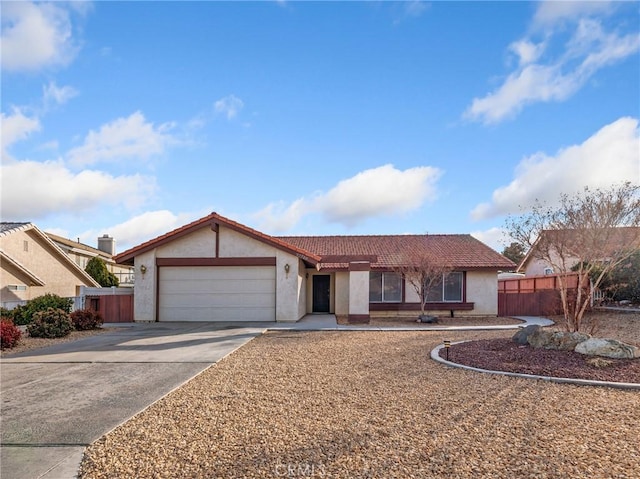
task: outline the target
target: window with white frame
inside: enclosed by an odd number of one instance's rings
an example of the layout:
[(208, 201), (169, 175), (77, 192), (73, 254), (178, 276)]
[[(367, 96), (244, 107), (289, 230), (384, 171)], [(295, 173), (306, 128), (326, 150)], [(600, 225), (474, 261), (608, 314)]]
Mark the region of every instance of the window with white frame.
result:
[(427, 295), (427, 302), (463, 302), (463, 285), (464, 277), (463, 272), (451, 272), (447, 274), (444, 274), (442, 279), (436, 283), (433, 284)]
[(376, 272), (372, 271), (370, 274), (369, 301), (372, 302), (401, 302), (402, 298), (402, 276), (399, 274), (391, 272)]
[(9, 291), (25, 291), (27, 290), (27, 286), (26, 285), (22, 285), (10, 284), (6, 286)]

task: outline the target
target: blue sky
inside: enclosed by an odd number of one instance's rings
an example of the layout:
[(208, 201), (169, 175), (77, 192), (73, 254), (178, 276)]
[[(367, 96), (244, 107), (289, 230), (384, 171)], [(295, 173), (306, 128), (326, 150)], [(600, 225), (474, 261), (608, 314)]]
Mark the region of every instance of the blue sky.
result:
[(640, 2), (125, 2), (39, 3), (2, 1), (2, 221), (32, 221), (42, 229), (93, 245), (106, 232), (116, 238), (119, 252), (214, 211), (269, 234), (304, 235), (329, 234), (470, 233), (501, 251), (505, 216), (525, 211), (537, 199), (553, 203), (562, 192), (570, 194), (586, 186), (604, 187), (624, 181), (640, 182)]

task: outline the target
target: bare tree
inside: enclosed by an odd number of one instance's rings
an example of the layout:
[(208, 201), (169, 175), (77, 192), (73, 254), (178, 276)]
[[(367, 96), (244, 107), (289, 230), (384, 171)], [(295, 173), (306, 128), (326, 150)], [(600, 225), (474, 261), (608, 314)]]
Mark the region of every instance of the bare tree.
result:
[(430, 293), (434, 286), (441, 284), (446, 274), (450, 272), (452, 268), (448, 265), (442, 263), (439, 259), (432, 255), (422, 254), (423, 255), (406, 260), (403, 265), (395, 267), (393, 271), (399, 274), (405, 279), (407, 284), (411, 285), (420, 299), (421, 309), (421, 319), (425, 317), (426, 305)]
[[(531, 257), (547, 262), (558, 274), (559, 290), (566, 327), (570, 331), (579, 331), (585, 311), (591, 303), (592, 291), (597, 288), (605, 276), (640, 248), (640, 186), (628, 182), (621, 185), (614, 185), (606, 189), (586, 189), (573, 196), (561, 195), (559, 207), (554, 208), (546, 207), (537, 200), (531, 211), (521, 216), (507, 219), (507, 228), (513, 240), (529, 246)], [(567, 278), (571, 272), (577, 273), (578, 281), (575, 296), (571, 294)]]

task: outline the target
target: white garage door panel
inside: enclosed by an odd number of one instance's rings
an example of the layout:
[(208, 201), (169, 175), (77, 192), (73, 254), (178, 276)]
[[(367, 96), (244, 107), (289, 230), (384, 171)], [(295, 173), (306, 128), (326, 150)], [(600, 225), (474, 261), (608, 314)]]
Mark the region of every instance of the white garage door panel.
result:
[(237, 293), (245, 295), (248, 294), (258, 294), (267, 292), (272, 293), (275, 289), (275, 280), (264, 280), (248, 279), (243, 281), (239, 280), (227, 281), (223, 280), (177, 281), (172, 280), (168, 281), (163, 280), (161, 285), (163, 293), (180, 295), (185, 294), (232, 294)]
[(247, 267), (160, 267), (159, 284), (159, 321), (275, 321), (275, 268), (271, 266)]
[(264, 307), (271, 308), (275, 307), (275, 299), (273, 293), (252, 294), (248, 295), (243, 293), (223, 294), (194, 294), (190, 293), (181, 295), (166, 295), (164, 304), (170, 307), (193, 308), (202, 307), (200, 308), (216, 307), (237, 308), (241, 307), (256, 308), (260, 308)]

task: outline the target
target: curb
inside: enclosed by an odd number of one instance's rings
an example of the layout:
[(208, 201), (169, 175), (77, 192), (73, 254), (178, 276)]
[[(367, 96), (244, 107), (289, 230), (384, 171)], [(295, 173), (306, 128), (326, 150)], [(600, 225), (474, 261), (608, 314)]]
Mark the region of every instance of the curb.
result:
[[(439, 345), (431, 351), (430, 355), (432, 359), (445, 365), (477, 372), (529, 379), (532, 379), (565, 384), (572, 384), (586, 386), (595, 386), (615, 388), (626, 390), (640, 390), (640, 383), (629, 383), (613, 382), (567, 378), (563, 378), (547, 376), (543, 376), (503, 371), (488, 370), (465, 365), (446, 360), (439, 356), (439, 352), (445, 345)], [(450, 344), (460, 344), (468, 341), (459, 341)]]

